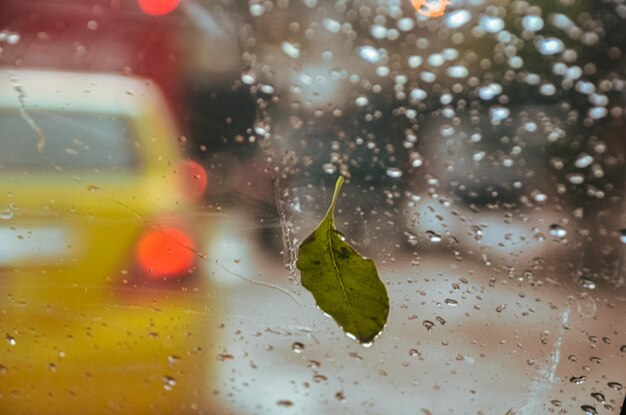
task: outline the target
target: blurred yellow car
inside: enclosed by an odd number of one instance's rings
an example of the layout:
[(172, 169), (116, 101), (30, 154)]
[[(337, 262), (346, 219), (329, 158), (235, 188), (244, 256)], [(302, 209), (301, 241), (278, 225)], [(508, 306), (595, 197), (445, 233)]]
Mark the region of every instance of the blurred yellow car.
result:
[(195, 270), (203, 252), (197, 243), (200, 226), (194, 219), (194, 198), (207, 182), (196, 165), (185, 163), (176, 144), (178, 135), (171, 113), (157, 87), (148, 80), (109, 74), (24, 70), (0, 70), (0, 333), (7, 338), (0, 348), (0, 414), (97, 414), (194, 413), (208, 405), (205, 399), (210, 370), (206, 347), (211, 338), (210, 314), (206, 311), (206, 283)]

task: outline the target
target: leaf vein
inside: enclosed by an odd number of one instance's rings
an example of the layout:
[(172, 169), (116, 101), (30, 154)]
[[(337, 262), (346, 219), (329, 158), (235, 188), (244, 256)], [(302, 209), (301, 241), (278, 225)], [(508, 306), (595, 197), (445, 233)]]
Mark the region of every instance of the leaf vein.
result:
[(329, 249), (332, 262), (335, 273), (341, 287), (342, 292), (347, 303), (351, 314), (355, 319), (355, 323), (360, 333), (361, 328), (353, 308), (346, 289), (342, 280), (339, 269), (337, 265), (333, 249), (332, 238), (331, 232), (333, 231), (332, 226), (328, 226), (327, 231), (327, 235)]

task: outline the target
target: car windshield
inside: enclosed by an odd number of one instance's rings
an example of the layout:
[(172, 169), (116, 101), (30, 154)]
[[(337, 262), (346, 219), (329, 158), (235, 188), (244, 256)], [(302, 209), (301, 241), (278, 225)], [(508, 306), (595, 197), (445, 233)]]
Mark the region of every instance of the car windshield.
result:
[(30, 169), (37, 170), (62, 169), (100, 169), (127, 168), (136, 165), (137, 159), (133, 146), (134, 134), (131, 126), (124, 117), (112, 115), (48, 110), (25, 111), (0, 109), (0, 169)]
[(0, 96), (0, 337), (0, 414), (358, 414), (439, 415), (620, 414), (626, 394), (626, 2), (615, 0), (0, 0), (0, 81), (7, 93)]

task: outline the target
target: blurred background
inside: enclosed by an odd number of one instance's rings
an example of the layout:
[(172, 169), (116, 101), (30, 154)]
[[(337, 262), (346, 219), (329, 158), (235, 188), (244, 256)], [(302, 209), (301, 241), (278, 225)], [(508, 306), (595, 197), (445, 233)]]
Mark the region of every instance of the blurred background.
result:
[[(626, 379), (626, 56), (626, 4), (611, 0), (338, 0), (5, 0), (0, 3), (0, 331), (0, 412), (9, 414), (96, 413), (324, 414), (329, 413), (466, 414), (621, 413)], [(337, 227), (356, 250), (375, 261), (392, 303), (387, 326), (371, 347), (359, 346), (317, 308), (295, 268), (298, 246), (324, 216), (338, 175), (346, 177), (335, 215)], [(433, 8), (445, 9), (442, 16), (428, 16)]]

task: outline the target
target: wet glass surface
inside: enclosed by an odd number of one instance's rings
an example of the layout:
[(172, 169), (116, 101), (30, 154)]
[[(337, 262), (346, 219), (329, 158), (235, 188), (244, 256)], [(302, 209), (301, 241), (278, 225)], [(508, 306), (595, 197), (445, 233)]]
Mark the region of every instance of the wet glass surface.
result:
[[(0, 413), (425, 414), (620, 413), (626, 378), (626, 235), (625, 4), (610, 1), (434, 0), (275, 1), (11, 0), (0, 5), (0, 337)], [(296, 265), (300, 245), (324, 218), (339, 175), (346, 179), (335, 205), (335, 225), (346, 243), (374, 262), (390, 300), (385, 327), (371, 344), (359, 344), (317, 306)]]

